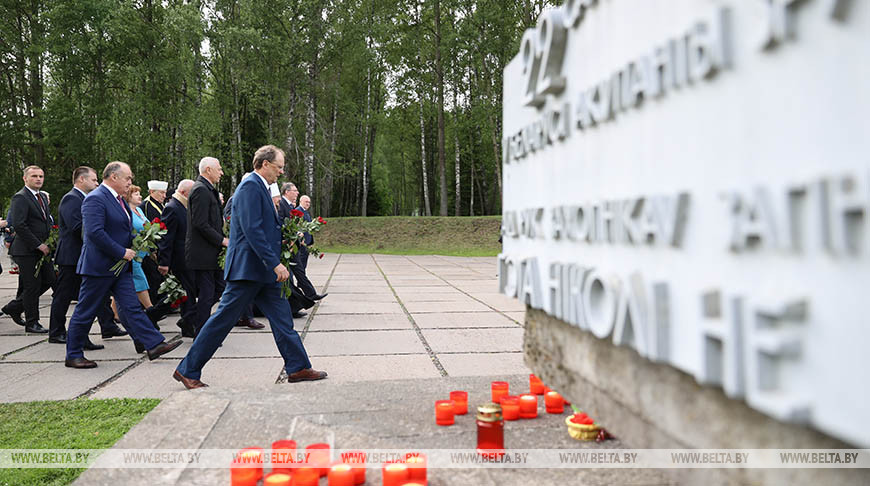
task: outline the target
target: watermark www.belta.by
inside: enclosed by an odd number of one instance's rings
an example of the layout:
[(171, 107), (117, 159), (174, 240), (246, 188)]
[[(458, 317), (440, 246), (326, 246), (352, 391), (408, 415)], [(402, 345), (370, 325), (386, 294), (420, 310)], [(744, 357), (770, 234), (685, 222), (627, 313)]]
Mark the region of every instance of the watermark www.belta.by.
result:
[[(666, 469), (699, 468), (870, 468), (870, 449), (594, 449), (510, 449), (503, 451), (479, 451), (475, 449), (430, 449), (408, 450), (361, 449), (351, 450), (329, 449), (329, 462), (347, 462), (378, 469), (384, 463), (401, 461), (410, 455), (424, 455), (429, 469), (510, 468), (546, 468), (569, 469), (592, 468), (662, 468)], [(322, 458), (304, 450), (271, 450), (267, 447), (259, 454), (241, 454), (237, 449), (0, 449), (0, 468), (225, 468), (234, 463), (239, 467), (300, 467)]]

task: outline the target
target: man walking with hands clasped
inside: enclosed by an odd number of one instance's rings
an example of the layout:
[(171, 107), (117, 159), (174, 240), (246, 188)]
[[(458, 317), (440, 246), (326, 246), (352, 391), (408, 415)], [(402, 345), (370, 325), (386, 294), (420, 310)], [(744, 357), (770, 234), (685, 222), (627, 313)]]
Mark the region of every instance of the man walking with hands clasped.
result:
[(327, 372), (313, 370), (300, 337), (293, 327), (289, 303), (281, 294), (281, 283), (290, 278), (290, 272), (281, 262), (279, 257), (282, 243), (281, 224), (268, 188), (284, 171), (284, 152), (274, 146), (266, 145), (256, 151), (253, 162), (254, 172), (240, 183), (233, 196), (230, 238), (225, 264), (224, 277), (227, 285), (217, 310), (205, 323), (187, 354), (173, 374), (173, 378), (189, 389), (207, 386), (200, 381), (201, 371), (236, 324), (242, 312), (253, 300), (269, 320), (276, 344), (283, 358), (289, 382), (320, 380), (327, 376)]

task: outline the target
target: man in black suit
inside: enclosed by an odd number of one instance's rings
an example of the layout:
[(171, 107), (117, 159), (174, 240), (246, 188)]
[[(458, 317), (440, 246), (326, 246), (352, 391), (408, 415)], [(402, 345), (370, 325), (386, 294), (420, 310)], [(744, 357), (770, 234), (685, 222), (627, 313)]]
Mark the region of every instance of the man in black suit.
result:
[[(28, 166), (24, 171), (25, 186), (13, 196), (10, 208), (10, 219), (17, 235), (12, 243), (9, 253), (20, 267), (19, 280), (20, 295), (1, 310), (6, 314), (11, 316), (16, 323), (25, 325), (25, 332), (40, 333), (48, 332), (39, 322), (38, 300), (41, 295), (53, 285), (54, 279), (53, 265), (50, 258), (50, 249), (44, 242), (48, 239), (52, 224), (47, 199), (40, 191), (44, 182), (44, 171), (37, 166)], [(41, 259), (45, 259), (38, 275), (36, 271), (37, 264)], [(26, 321), (22, 321), (20, 316), (24, 311)]]
[[(302, 249), (300, 249), (294, 258), (296, 265), (291, 266), (290, 269), (296, 284), (306, 298), (315, 301), (320, 300), (329, 294), (319, 295), (311, 282), (307, 276), (301, 260)], [(291, 218), (290, 212), (296, 208), (295, 203), (299, 193), (297, 187), (291, 182), (287, 182), (282, 185), (281, 190), (281, 196), (278, 207), (279, 217), (283, 223), (284, 218)], [(297, 312), (298, 316), (294, 314), (294, 317), (301, 317), (307, 314), (301, 312)]]
[[(82, 280), (76, 273), (76, 267), (81, 254), (83, 244), (82, 233), (82, 219), (81, 206), (87, 193), (95, 189), (99, 184), (95, 170), (89, 167), (82, 166), (75, 169), (73, 173), (73, 187), (61, 200), (58, 211), (59, 235), (55, 261), (58, 267), (57, 279), (52, 297), (49, 334), (49, 343), (66, 343), (66, 315), (71, 301), (78, 296)], [(128, 335), (114, 321), (109, 299), (107, 297), (104, 305), (97, 315), (103, 338)], [(95, 345), (87, 337), (84, 344), (84, 350), (93, 350), (102, 349), (104, 345)]]
[[(307, 267), (309, 256), (308, 245), (313, 245), (314, 241), (313, 235), (305, 231), (303, 239), (304, 245), (299, 248), (300, 262), (303, 270), (307, 271)], [(303, 219), (307, 222), (312, 222), (312, 217), (309, 211), (311, 203), (310, 196), (304, 195), (299, 198), (299, 208), (303, 213)]]
[(218, 266), (218, 258), (221, 248), (227, 246), (229, 240), (224, 235), (219, 193), (215, 187), (223, 174), (220, 162), (214, 157), (204, 157), (199, 164), (199, 175), (191, 190), (188, 200), (188, 216), (185, 249), (187, 267), (193, 275), (197, 292), (196, 301), (196, 320), (193, 324), (197, 334), (210, 315), (212, 307), (219, 298), (225, 286), (222, 269)]
[[(181, 312), (183, 323), (179, 322), (183, 337), (194, 337), (196, 317), (195, 304), (196, 298), (195, 283), (189, 272), (186, 264), (185, 247), (188, 219), (188, 196), (194, 183), (190, 178), (180, 181), (173, 195), (164, 207), (161, 220), (167, 227), (167, 232), (158, 242), (158, 272), (165, 277), (170, 272), (177, 277), (188, 296), (187, 301), (181, 304)], [(148, 316), (155, 322), (161, 317), (152, 315), (156, 310), (156, 305)]]

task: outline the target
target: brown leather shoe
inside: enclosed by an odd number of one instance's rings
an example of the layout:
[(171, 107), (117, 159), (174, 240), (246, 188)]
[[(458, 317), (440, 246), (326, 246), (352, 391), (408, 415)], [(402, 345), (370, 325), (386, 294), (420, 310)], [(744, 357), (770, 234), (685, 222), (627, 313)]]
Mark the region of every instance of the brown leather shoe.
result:
[(167, 353), (170, 352), (182, 344), (181, 340), (170, 343), (162, 342), (154, 348), (147, 351), (148, 356), (149, 360), (154, 360)]
[(208, 385), (204, 383), (197, 379), (190, 379), (185, 377), (175, 370), (173, 374), (173, 378), (177, 381), (181, 383), (189, 390), (204, 387), (208, 387)]
[(323, 379), (327, 377), (327, 372), (315, 370), (311, 368), (307, 368), (288, 375), (288, 382), (313, 381), (319, 380)]
[(83, 358), (65, 359), (65, 366), (71, 368), (84, 369), (93, 368), (97, 368), (97, 363), (91, 360), (81, 357)]

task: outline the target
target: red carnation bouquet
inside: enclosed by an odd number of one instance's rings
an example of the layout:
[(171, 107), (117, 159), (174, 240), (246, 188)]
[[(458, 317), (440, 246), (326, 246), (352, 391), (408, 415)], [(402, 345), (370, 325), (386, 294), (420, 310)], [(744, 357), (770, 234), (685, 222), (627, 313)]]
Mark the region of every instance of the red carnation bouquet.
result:
[[(148, 254), (157, 249), (157, 243), (167, 231), (166, 225), (157, 217), (153, 221), (144, 223), (144, 229), (136, 233), (134, 230), (134, 237), (132, 243), (132, 248), (136, 253), (134, 260), (141, 263), (143, 258), (140, 253)], [(123, 257), (109, 269), (114, 272), (116, 277), (122, 272), (127, 262)]]
[(45, 240), (44, 244), (49, 248), (49, 252), (40, 259), (37, 262), (34, 276), (37, 277), (44, 263), (51, 260), (52, 255), (56, 248), (57, 241), (59, 237), (59, 229), (58, 225), (53, 225), (50, 229), (48, 238)]

